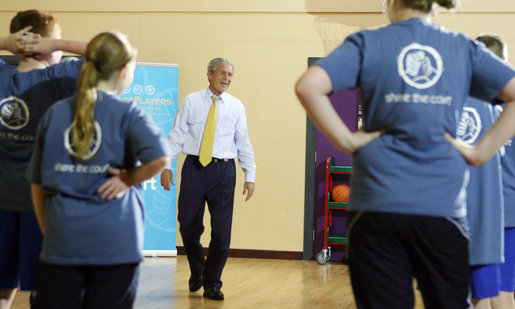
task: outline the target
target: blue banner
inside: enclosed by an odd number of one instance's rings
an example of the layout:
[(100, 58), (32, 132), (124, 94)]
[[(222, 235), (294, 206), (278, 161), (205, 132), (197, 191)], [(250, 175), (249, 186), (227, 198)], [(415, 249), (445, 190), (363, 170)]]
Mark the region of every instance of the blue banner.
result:
[[(177, 113), (178, 103), (178, 65), (172, 64), (137, 63), (132, 84), (121, 94), (121, 98), (136, 102), (151, 115), (156, 124), (161, 128), (167, 137)], [(144, 255), (176, 256), (176, 186), (171, 186), (171, 191), (165, 191), (160, 184), (160, 173), (153, 178), (143, 183), (143, 193), (145, 201), (145, 228)], [(176, 170), (176, 162), (174, 162), (172, 168), (173, 175), (177, 175)]]

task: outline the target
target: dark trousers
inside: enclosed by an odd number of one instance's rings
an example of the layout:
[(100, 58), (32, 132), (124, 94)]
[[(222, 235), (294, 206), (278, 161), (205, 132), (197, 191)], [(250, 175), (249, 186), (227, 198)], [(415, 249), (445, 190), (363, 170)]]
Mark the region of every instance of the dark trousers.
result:
[(39, 262), (39, 256), (41, 252), (42, 242), (43, 237), (39, 228), (34, 211), (25, 213), (21, 212), (0, 211), (0, 289), (11, 289), (19, 287), (21, 290), (30, 291), (35, 291), (37, 279), (36, 273)]
[[(234, 160), (213, 162), (204, 167), (199, 162), (196, 156), (187, 156), (182, 169), (181, 184), (178, 202), (178, 218), (180, 225), (180, 230), (190, 266), (191, 275), (197, 277), (203, 276), (203, 284), (205, 288), (222, 286), (221, 275), (228, 256), (230, 244), (233, 210), (235, 183), (236, 174)], [(211, 239), (207, 259), (205, 259), (200, 239), (204, 229), (203, 220), (206, 201), (211, 217)]]
[(139, 263), (107, 266), (80, 266), (58, 265), (49, 264), (41, 261), (38, 270), (38, 280), (37, 293), (32, 308), (37, 309), (128, 309), (132, 308), (136, 295), (139, 273)]
[(425, 307), (429, 309), (464, 309), (469, 307), (468, 301), (470, 281), (470, 269), (468, 263), (468, 247), (469, 241), (459, 223), (455, 220), (441, 217), (420, 216), (385, 213), (363, 212), (354, 215), (349, 225), (349, 265), (353, 290), (358, 308), (394, 308), (401, 309), (414, 307), (413, 277), (417, 278), (417, 283), (422, 295)]

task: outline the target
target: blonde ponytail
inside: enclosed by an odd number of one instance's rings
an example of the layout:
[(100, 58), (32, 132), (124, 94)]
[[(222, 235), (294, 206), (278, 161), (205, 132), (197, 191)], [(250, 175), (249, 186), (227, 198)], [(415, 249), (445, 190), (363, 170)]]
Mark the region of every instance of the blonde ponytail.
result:
[(81, 70), (78, 82), (77, 99), (77, 104), (74, 118), (72, 122), (72, 144), (76, 156), (81, 159), (85, 159), (89, 152), (90, 146), (95, 134), (94, 121), (94, 113), (97, 97), (97, 91), (96, 86), (98, 82), (98, 75), (96, 71), (94, 60), (90, 59), (89, 58)]
[(85, 56), (86, 60), (79, 74), (77, 97), (77, 104), (71, 127), (71, 132), (73, 155), (82, 160), (89, 159), (90, 148), (95, 135), (95, 119), (94, 115), (97, 98), (97, 85), (100, 80), (108, 80), (112, 75), (120, 70), (130, 61), (136, 58), (136, 50), (125, 35), (117, 32), (105, 32), (94, 37), (88, 44)]

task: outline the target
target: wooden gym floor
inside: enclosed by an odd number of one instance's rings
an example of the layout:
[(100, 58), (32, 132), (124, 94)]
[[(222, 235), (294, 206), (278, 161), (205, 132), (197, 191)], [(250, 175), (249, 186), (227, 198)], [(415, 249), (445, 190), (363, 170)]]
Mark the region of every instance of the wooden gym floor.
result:
[[(142, 263), (137, 297), (134, 309), (171, 309), (175, 308), (200, 309), (238, 309), (245, 308), (272, 309), (276, 308), (285, 309), (289, 308), (296, 309), (355, 308), (347, 265), (334, 262), (321, 265), (314, 261), (260, 259), (238, 258), (229, 258), (222, 277), (224, 283), (222, 290), (226, 299), (222, 301), (215, 301), (201, 297), (203, 289), (191, 294), (188, 289), (189, 267), (185, 256), (181, 255), (175, 258), (148, 258)], [(28, 309), (28, 292), (18, 292), (11, 309)], [(415, 308), (423, 308), (418, 291)]]

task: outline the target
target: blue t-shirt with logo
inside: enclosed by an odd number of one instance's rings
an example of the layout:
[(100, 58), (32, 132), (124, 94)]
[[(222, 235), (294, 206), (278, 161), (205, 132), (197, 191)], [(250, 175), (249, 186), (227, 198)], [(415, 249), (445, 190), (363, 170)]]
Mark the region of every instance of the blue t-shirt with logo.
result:
[[(510, 228), (515, 227), (515, 148), (513, 147), (515, 142), (515, 137), (505, 143), (504, 148), (505, 149), (504, 153), (501, 157), (502, 172), (503, 186), (504, 208), (505, 227)], [(502, 111), (504, 104), (500, 105), (496, 105), (496, 109), (500, 115)]]
[(353, 156), (353, 173), (351, 181), (350, 211), (373, 211), (461, 218), (466, 216), (466, 188), (468, 176), (466, 162), (458, 152), (444, 137), (445, 132), (455, 135), (463, 104), (470, 95), (486, 101), (492, 101), (511, 78), (515, 77), (515, 71), (482, 46), (462, 34), (454, 33), (418, 18), (414, 18), (391, 24), (377, 30), (366, 30), (350, 35), (342, 45), (318, 63), (329, 75), (334, 91), (359, 87), (364, 111), (364, 127), (366, 131), (384, 130), (385, 134), (356, 151)]
[(70, 96), (75, 92), (79, 72), (83, 62), (74, 60), (66, 61), (53, 65), (45, 69), (38, 69), (27, 72), (20, 72), (0, 59), (0, 193), (0, 210), (19, 212), (29, 212), (33, 210), (29, 183), (25, 176), (26, 171), (34, 145), (36, 131), (39, 120), (51, 105), (60, 100)]
[(44, 262), (62, 265), (101, 265), (134, 263), (142, 260), (144, 226), (143, 221), (143, 198), (140, 185), (134, 186), (120, 198), (109, 201), (102, 199), (96, 191), (110, 176), (107, 168), (129, 169), (166, 155), (170, 155), (169, 147), (165, 136), (146, 112), (134, 102), (125, 102), (104, 92), (99, 92), (95, 110), (95, 135), (86, 160), (80, 160), (73, 155), (75, 151), (71, 139), (70, 127), (76, 107), (76, 96), (57, 103), (46, 113), (40, 124), (38, 138), (28, 171), (28, 175), (31, 181), (42, 185), (46, 198), (45, 222), (46, 230), (41, 257)]
[[(480, 265), (504, 262), (504, 230), (501, 163), (499, 152), (492, 159), (478, 167), (470, 167), (470, 177), (467, 189), (467, 220), (469, 224), (469, 231), (471, 240), (469, 254), (470, 265)], [(469, 144), (474, 146), (495, 122), (494, 107), (490, 104), (470, 97), (465, 104), (457, 132), (457, 138)]]

